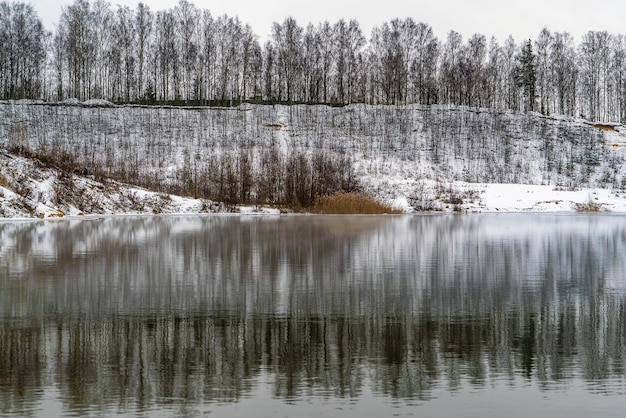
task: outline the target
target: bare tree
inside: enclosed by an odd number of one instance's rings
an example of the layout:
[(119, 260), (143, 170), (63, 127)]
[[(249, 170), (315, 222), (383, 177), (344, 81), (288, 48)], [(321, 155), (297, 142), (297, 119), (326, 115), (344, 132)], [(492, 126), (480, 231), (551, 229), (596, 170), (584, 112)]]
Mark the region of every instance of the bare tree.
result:
[(256, 76), (260, 73), (262, 66), (262, 58), (261, 49), (254, 33), (249, 25), (245, 25), (242, 35), (241, 42), (241, 67), (242, 75), (241, 77), (242, 83), (239, 100), (246, 100), (258, 96), (260, 89), (260, 77)]
[(278, 90), (276, 86), (277, 81), (276, 70), (277, 63), (276, 62), (276, 51), (272, 43), (268, 41), (264, 46), (263, 55), (264, 56), (263, 63), (263, 98), (272, 102), (276, 101), (280, 99), (277, 95)]
[(86, 47), (90, 49), (86, 56), (90, 58), (86, 63), (89, 85), (88, 89), (90, 98), (112, 98), (114, 89), (117, 89), (119, 100), (125, 98), (118, 93), (121, 88), (122, 58), (122, 45), (115, 43), (113, 38), (117, 29), (116, 17), (109, 3), (102, 0), (98, 0), (89, 8), (87, 19), (89, 42)]
[(400, 103), (405, 101), (407, 92), (409, 71), (409, 58), (403, 42), (403, 31), (405, 28), (404, 22), (398, 19), (395, 19), (388, 23), (384, 23), (380, 28), (375, 28), (372, 35), (372, 41), (378, 64), (376, 68), (380, 73), (379, 80), (382, 99), (386, 104)]
[(113, 34), (113, 41), (111, 50), (114, 61), (118, 67), (116, 71), (117, 75), (117, 85), (114, 89), (115, 93), (113, 97), (121, 99), (122, 101), (129, 102), (137, 97), (137, 91), (132, 91), (136, 84), (136, 58), (135, 53), (136, 49), (136, 34), (133, 19), (133, 12), (127, 7), (119, 7), (116, 13)]
[(614, 48), (611, 59), (611, 68), (610, 72), (611, 80), (611, 88), (610, 90), (614, 92), (611, 107), (610, 115), (615, 120), (625, 124), (626, 120), (626, 39), (622, 34), (614, 38)]
[(500, 109), (504, 108), (503, 92), (504, 88), (502, 64), (502, 58), (503, 52), (495, 37), (492, 37), (489, 46), (487, 61), (485, 68), (485, 74), (483, 80), (483, 85), (484, 105), (491, 108)]
[(156, 89), (159, 93), (160, 100), (165, 101), (178, 98), (178, 75), (179, 71), (178, 60), (178, 52), (176, 48), (176, 23), (173, 14), (171, 11), (160, 11), (156, 13), (155, 30), (154, 53), (154, 58), (156, 66), (155, 73), (159, 76), (155, 80)]
[(353, 20), (346, 24), (342, 19), (335, 25), (335, 35), (336, 39), (335, 43), (336, 49), (337, 89), (338, 99), (340, 103), (349, 103), (354, 101), (354, 92), (356, 84), (357, 71), (357, 59), (366, 41), (364, 36), (357, 21)]
[(180, 42), (180, 63), (182, 67), (182, 98), (186, 101), (194, 98), (194, 75), (198, 65), (199, 45), (199, 41), (198, 37), (200, 25), (200, 13), (193, 4), (186, 0), (179, 0), (178, 5), (173, 9), (177, 20), (177, 26), (180, 30), (177, 36)]
[(327, 103), (330, 98), (330, 82), (336, 67), (333, 58), (333, 30), (331, 25), (326, 21), (321, 24), (320, 25), (318, 30), (319, 34), (318, 40), (319, 44), (321, 72), (322, 91), (321, 100), (322, 102)]
[(208, 10), (203, 10), (201, 20), (201, 51), (200, 64), (198, 66), (199, 72), (197, 78), (198, 87), (197, 88), (199, 99), (209, 100), (215, 98), (215, 86), (217, 70), (216, 23), (211, 14)]
[(460, 104), (462, 101), (462, 93), (460, 72), (459, 70), (462, 64), (462, 37), (458, 32), (450, 31), (447, 36), (447, 40), (443, 47), (443, 52), (441, 59), (439, 74), (440, 84), (440, 95), (442, 102), (447, 103)]
[(581, 78), (582, 84), (580, 92), (580, 101), (581, 107), (586, 108), (586, 117), (592, 120), (601, 120), (605, 118), (607, 105), (607, 87), (610, 51), (610, 45), (612, 38), (606, 31), (600, 32), (590, 31), (584, 35), (580, 47), (580, 58)]
[(48, 35), (44, 30), (41, 22), (31, 4), (0, 2), (0, 97), (13, 99), (30, 98), (38, 98), (42, 93), (46, 57), (45, 42)]
[(90, 68), (94, 50), (92, 43), (93, 38), (90, 32), (90, 6), (88, 0), (76, 0), (75, 3), (64, 8), (61, 15), (59, 26), (64, 28), (61, 32), (64, 36), (62, 40), (64, 51), (64, 56), (67, 62), (66, 68), (68, 75), (68, 95), (80, 99), (88, 98), (89, 94), (88, 89), (89, 76)]
[(505, 100), (507, 109), (518, 110), (520, 109), (520, 98), (519, 89), (517, 81), (517, 70), (518, 68), (517, 61), (519, 54), (518, 46), (512, 36), (509, 36), (505, 42), (503, 52), (503, 62), (504, 81), (505, 79), (504, 88)]
[(144, 95), (144, 83), (149, 77), (143, 72), (146, 72), (146, 63), (148, 59), (148, 55), (150, 48), (151, 36), (153, 28), (152, 26), (154, 18), (153, 14), (150, 10), (149, 7), (140, 2), (138, 5), (135, 16), (135, 28), (134, 28), (137, 38), (137, 58), (138, 62), (137, 77), (137, 98), (141, 100), (145, 99)]
[(440, 48), (438, 40), (434, 35), (431, 26), (421, 22), (415, 26), (415, 49), (411, 64), (411, 77), (413, 81), (413, 94), (417, 102), (425, 104), (432, 104), (437, 102), (436, 74)]
[(551, 83), (552, 87), (555, 91), (555, 98), (556, 102), (555, 106), (556, 112), (565, 115), (573, 116), (576, 110), (578, 70), (578, 66), (576, 60), (576, 53), (574, 48), (573, 39), (569, 33), (565, 32), (556, 32), (553, 36), (550, 53)]
[(474, 34), (468, 41), (466, 53), (465, 65), (462, 67), (465, 73), (462, 77), (464, 81), (463, 88), (465, 91), (464, 95), (466, 99), (464, 104), (479, 107), (483, 106), (484, 100), (484, 94), (482, 87), (484, 84), (484, 69), (487, 51), (487, 41), (485, 36), (481, 34)]
[(219, 100), (224, 103), (229, 102), (238, 94), (238, 83), (240, 75), (238, 68), (240, 57), (239, 45), (242, 34), (242, 28), (238, 19), (229, 17), (225, 15), (217, 19), (217, 48), (219, 67), (219, 73), (218, 96)]
[(303, 69), (304, 73), (303, 100), (309, 102), (319, 101), (321, 85), (321, 60), (319, 34), (313, 24), (309, 24), (305, 31), (303, 39)]
[(278, 94), (280, 98), (290, 102), (300, 98), (295, 95), (298, 89), (298, 85), (302, 83), (301, 77), (302, 43), (303, 30), (292, 17), (287, 17), (282, 24), (274, 22), (272, 30), (272, 38), (275, 44), (278, 59), (279, 77), (279, 89)]
[(552, 93), (553, 91), (550, 87), (550, 73), (551, 69), (550, 54), (550, 46), (552, 43), (552, 36), (550, 32), (547, 28), (543, 28), (535, 42), (537, 83), (537, 92), (539, 100), (540, 112), (544, 114), (550, 114), (551, 112), (550, 105), (552, 101)]

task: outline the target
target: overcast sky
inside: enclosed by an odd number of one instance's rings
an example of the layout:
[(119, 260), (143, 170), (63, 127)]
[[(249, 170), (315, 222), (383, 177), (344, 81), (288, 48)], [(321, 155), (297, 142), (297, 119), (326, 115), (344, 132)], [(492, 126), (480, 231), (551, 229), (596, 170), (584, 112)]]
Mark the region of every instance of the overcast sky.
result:
[[(372, 28), (394, 18), (412, 17), (416, 21), (430, 24), (439, 40), (444, 41), (448, 32), (454, 30), (462, 34), (465, 40), (474, 33), (482, 33), (488, 37), (495, 36), (501, 43), (511, 34), (518, 43), (527, 38), (535, 39), (543, 26), (553, 31), (569, 31), (579, 43), (581, 35), (590, 30), (606, 30), (612, 34), (626, 34), (626, 1), (621, 0), (385, 0), (372, 2), (365, 0), (191, 0), (198, 8), (209, 9), (214, 16), (225, 14), (239, 17), (242, 22), (249, 23), (262, 42), (268, 38), (273, 21), (282, 22), (286, 16), (293, 16), (301, 27), (326, 20), (332, 23), (341, 18), (358, 20), (368, 40)], [(63, 6), (72, 4), (74, 0), (30, 0), (47, 28), (53, 30), (58, 20)], [(178, 1), (166, 0), (142, 0), (154, 11), (172, 8)], [(139, 0), (109, 0), (112, 5), (126, 5), (136, 9)]]

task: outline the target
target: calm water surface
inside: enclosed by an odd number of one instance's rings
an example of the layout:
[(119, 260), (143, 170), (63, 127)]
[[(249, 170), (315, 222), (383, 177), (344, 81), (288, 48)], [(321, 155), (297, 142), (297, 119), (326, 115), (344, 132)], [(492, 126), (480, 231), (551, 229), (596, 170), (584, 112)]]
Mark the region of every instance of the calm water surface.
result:
[(347, 416), (360, 417), (401, 416), (623, 416), (626, 391), (626, 217), (617, 215), (507, 215), (358, 217), (132, 217), (50, 222), (0, 222), (0, 415), (7, 416)]

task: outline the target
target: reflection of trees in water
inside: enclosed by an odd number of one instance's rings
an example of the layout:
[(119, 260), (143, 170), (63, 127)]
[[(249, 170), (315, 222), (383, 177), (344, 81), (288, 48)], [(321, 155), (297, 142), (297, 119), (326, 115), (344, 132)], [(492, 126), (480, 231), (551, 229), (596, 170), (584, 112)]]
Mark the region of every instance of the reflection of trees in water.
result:
[(434, 388), (443, 386), (456, 391), (464, 381), (478, 388), (500, 381), (511, 382), (518, 378), (536, 381), (545, 389), (580, 378), (592, 382), (620, 380), (623, 370), (626, 300), (600, 295), (595, 301), (596, 310), (586, 307), (583, 313), (569, 306), (532, 312), (530, 305), (519, 311), (498, 312), (493, 317), (435, 318), (426, 313), (415, 316), (311, 317), (289, 317), (213, 315), (193, 317), (154, 316), (101, 318), (96, 322), (63, 319), (46, 321), (41, 327), (25, 328), (5, 322), (0, 331), (0, 378), (4, 387), (1, 404), (16, 412), (40, 396), (39, 390), (53, 381), (70, 410), (98, 407), (105, 409), (144, 410), (153, 405), (173, 403), (194, 404), (215, 401), (236, 401), (253, 392), (261, 375), (272, 375), (273, 395), (283, 399), (297, 399), (307, 396), (356, 397), (367, 384), (376, 392), (398, 398), (430, 399)]
[(19, 414), (28, 410), (34, 405), (34, 401), (40, 394), (41, 388), (45, 385), (44, 372), (46, 361), (45, 351), (46, 347), (41, 330), (37, 327), (16, 327), (3, 323), (0, 327), (0, 416), (11, 411)]
[(480, 388), (498, 381), (533, 380), (546, 390), (579, 377), (590, 382), (617, 381), (624, 376), (626, 301), (618, 279), (625, 272), (626, 228), (617, 217), (598, 218), (553, 218), (535, 227), (496, 218), (488, 222), (482, 217), (323, 218), (255, 219), (209, 217), (205, 218), (144, 218), (51, 224), (35, 223), (17, 227), (0, 225), (1, 242), (29, 242), (29, 246), (0, 247), (0, 387), (0, 412), (28, 410), (44, 387), (57, 386), (68, 409), (145, 410), (155, 404), (193, 404), (210, 401), (235, 401), (252, 393), (263, 376), (270, 376), (274, 396), (288, 400), (309, 395), (355, 397), (367, 386), (379, 393), (398, 398), (429, 399), (437, 386), (457, 390), (466, 383)]

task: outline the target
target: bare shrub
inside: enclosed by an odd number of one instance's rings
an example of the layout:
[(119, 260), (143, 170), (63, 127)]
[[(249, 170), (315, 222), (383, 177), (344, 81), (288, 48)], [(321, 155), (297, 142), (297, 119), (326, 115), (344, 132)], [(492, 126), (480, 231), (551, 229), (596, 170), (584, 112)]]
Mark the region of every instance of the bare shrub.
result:
[(577, 203), (575, 204), (575, 208), (577, 212), (600, 212), (604, 210), (603, 206), (601, 203), (597, 203), (592, 201), (586, 201), (588, 202), (581, 203)]
[(5, 188), (9, 189), (11, 188), (10, 183), (6, 177), (4, 177), (0, 172), (0, 186), (1, 186)]

